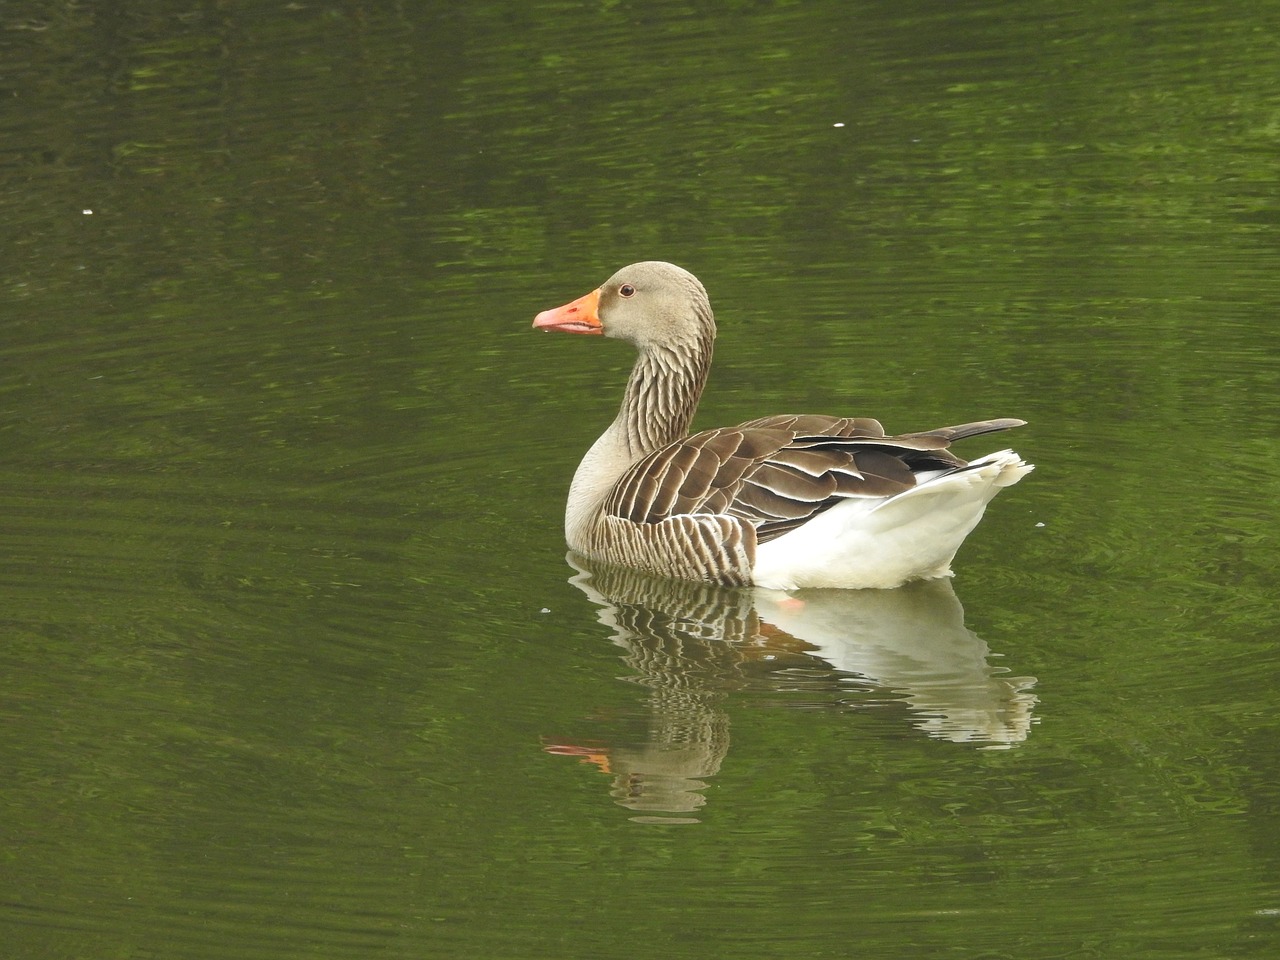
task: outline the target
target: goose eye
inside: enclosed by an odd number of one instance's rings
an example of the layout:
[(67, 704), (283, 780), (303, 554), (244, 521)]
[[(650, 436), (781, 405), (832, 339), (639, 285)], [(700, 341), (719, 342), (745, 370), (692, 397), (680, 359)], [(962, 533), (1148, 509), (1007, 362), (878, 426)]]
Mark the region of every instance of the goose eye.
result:
[(620, 286), (618, 291), (620, 295), (625, 298), (629, 298), (633, 296), (636, 291), (633, 285), (625, 283)]

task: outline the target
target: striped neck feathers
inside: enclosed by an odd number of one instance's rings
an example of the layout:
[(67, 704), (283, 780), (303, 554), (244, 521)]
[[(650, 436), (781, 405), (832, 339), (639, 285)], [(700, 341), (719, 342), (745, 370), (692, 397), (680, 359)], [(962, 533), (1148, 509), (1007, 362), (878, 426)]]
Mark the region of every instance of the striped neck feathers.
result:
[(642, 350), (631, 373), (618, 417), (612, 428), (620, 432), (625, 443), (628, 460), (632, 463), (656, 449), (686, 436), (708, 377), (713, 349), (713, 335), (683, 343), (676, 347), (649, 347)]

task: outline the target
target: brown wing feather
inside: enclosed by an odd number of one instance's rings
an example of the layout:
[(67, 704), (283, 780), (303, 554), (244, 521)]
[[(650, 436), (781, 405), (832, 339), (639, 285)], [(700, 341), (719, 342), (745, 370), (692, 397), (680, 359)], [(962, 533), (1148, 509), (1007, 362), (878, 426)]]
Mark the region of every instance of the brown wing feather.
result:
[(638, 523), (658, 523), (668, 517), (692, 514), (728, 515), (754, 525), (760, 543), (777, 537), (848, 497), (884, 498), (914, 487), (916, 472), (963, 467), (967, 463), (946, 449), (953, 440), (1023, 425), (1023, 420), (988, 420), (887, 438), (877, 420), (810, 415), (780, 415), (699, 433), (657, 450), (631, 467), (619, 480), (605, 505), (605, 514)]
[[(606, 514), (641, 523), (657, 523), (667, 516), (709, 512), (706, 501), (718, 490), (732, 491), (747, 471), (755, 468), (791, 440), (792, 435), (782, 430), (723, 428), (696, 434), (653, 452), (632, 466), (616, 484), (605, 505)], [(732, 492), (715, 498), (721, 505), (715, 512), (720, 512), (732, 499)]]
[(870, 437), (885, 437), (884, 429), (877, 420), (870, 418), (846, 418), (808, 414), (804, 415), (776, 415), (745, 422), (739, 425), (742, 429), (763, 428), (786, 430), (797, 436), (806, 435), (821, 435), (837, 437), (863, 436)]

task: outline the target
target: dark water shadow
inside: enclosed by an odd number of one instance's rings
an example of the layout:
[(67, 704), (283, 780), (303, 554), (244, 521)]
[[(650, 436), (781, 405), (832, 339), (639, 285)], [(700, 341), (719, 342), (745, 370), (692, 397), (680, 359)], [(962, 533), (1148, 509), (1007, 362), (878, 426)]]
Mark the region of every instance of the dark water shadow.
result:
[(650, 577), (630, 570), (591, 564), (571, 553), (568, 559), (578, 572), (570, 581), (600, 607), (596, 615), (634, 673), (628, 678), (649, 689), (647, 728), (634, 738), (545, 743), (547, 753), (580, 757), (612, 775), (611, 797), (644, 820), (681, 821), (705, 804), (706, 781), (717, 774), (731, 744), (725, 699), (735, 692), (767, 704), (847, 710), (894, 704), (910, 726), (931, 738), (989, 749), (1008, 749), (1024, 741), (1030, 733), (1037, 696), (1029, 692), (1036, 679), (1012, 676), (989, 663), (989, 645), (965, 627), (963, 609), (948, 579), (914, 584), (894, 590), (816, 590), (791, 593), (759, 589), (734, 589)]

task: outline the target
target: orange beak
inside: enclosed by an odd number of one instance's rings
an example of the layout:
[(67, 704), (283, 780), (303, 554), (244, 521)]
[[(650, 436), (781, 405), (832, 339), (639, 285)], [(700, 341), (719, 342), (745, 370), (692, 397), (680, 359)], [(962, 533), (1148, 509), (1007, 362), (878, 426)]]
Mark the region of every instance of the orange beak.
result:
[(595, 746), (564, 744), (550, 744), (544, 742), (543, 749), (545, 753), (562, 756), (576, 756), (581, 758), (581, 762), (593, 764), (606, 774), (610, 773), (609, 747), (603, 745)]
[(597, 289), (563, 306), (538, 313), (533, 322), (533, 328), (571, 333), (590, 334), (603, 334), (603, 329), (597, 312), (601, 290)]

